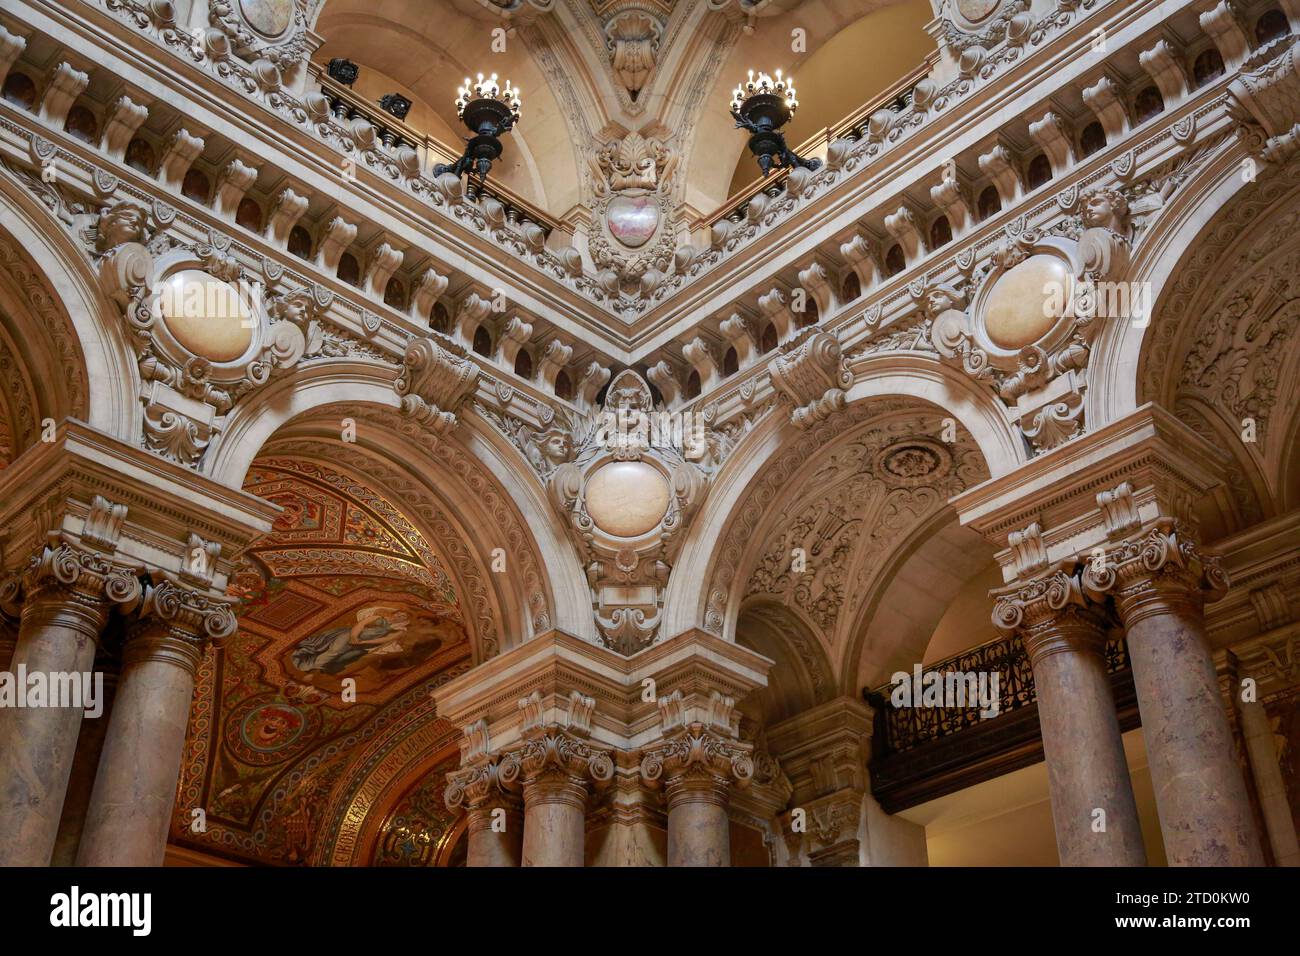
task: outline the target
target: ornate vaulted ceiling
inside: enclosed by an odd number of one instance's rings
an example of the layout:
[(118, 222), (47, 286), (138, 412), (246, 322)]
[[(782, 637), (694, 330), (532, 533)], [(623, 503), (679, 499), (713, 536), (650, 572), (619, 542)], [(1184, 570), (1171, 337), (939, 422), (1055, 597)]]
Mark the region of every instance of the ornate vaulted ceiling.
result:
[[(251, 861), (298, 865), (331, 853), (339, 826), (326, 815), (336, 788), (351, 793), (368, 771), (349, 768), (392, 728), (426, 708), (429, 688), (469, 668), (471, 652), (458, 592), (439, 555), (394, 505), (353, 475), (309, 460), (265, 456), (250, 469), (244, 488), (284, 508), (271, 534), (249, 549), (230, 589), (239, 599), (239, 632), (223, 650), (206, 658), (199, 675), (174, 825), (178, 841)], [(428, 813), (429, 801), (408, 789), (399, 822), (386, 821), (376, 852), (394, 864), (430, 862), (426, 844), (444, 838), (448, 821)], [(206, 831), (194, 831), (194, 809), (202, 809)], [(371, 810), (384, 816), (385, 804)]]

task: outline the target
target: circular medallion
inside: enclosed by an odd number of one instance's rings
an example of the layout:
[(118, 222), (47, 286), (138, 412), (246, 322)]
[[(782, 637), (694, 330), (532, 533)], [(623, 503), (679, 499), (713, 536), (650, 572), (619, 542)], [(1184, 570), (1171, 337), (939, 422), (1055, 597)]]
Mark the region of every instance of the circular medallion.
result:
[(273, 695), (262, 694), (246, 700), (236, 707), (226, 721), (225, 733), (227, 744), (243, 762), (260, 766), (279, 763), (301, 752), (317, 734), (320, 722), (319, 715), (313, 711), (303, 709)]
[(167, 278), (159, 297), (159, 305), (164, 323), (180, 345), (193, 354), (215, 362), (231, 362), (243, 356), (251, 344), (255, 324), (252, 311), (235, 287), (200, 270), (188, 269), (178, 272)]
[(611, 200), (606, 209), (606, 221), (612, 235), (625, 246), (631, 248), (638, 248), (650, 240), (656, 232), (659, 223), (660, 213), (658, 202), (651, 196), (632, 197), (628, 196), (618, 196)]
[(245, 21), (255, 30), (267, 37), (274, 38), (278, 37), (288, 29), (292, 21), (295, 0), (240, 0), (239, 7)]
[(1072, 277), (1065, 262), (1054, 256), (1040, 254), (1031, 256), (998, 278), (989, 295), (984, 309), (984, 327), (989, 339), (997, 346), (1008, 351), (1016, 351), (1034, 343), (1047, 335), (1062, 315), (1072, 286)]
[(663, 518), (668, 509), (670, 493), (667, 481), (654, 467), (639, 461), (612, 461), (598, 469), (586, 485), (585, 499), (587, 512), (598, 527), (607, 533), (620, 537), (635, 537), (653, 530)]
[(957, 0), (957, 9), (968, 22), (976, 23), (986, 18), (997, 9), (1000, 0)]

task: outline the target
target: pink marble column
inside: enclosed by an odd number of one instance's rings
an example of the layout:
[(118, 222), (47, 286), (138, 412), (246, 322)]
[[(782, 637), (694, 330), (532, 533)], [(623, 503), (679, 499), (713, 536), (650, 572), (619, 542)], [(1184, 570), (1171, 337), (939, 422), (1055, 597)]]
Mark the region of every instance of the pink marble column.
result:
[(662, 780), (667, 795), (668, 813), (667, 853), (669, 866), (712, 867), (730, 866), (728, 799), (731, 785), (746, 785), (753, 775), (753, 763), (748, 749), (696, 722), (670, 735), (666, 742), (647, 751), (641, 762), (641, 777), (652, 786)]
[(524, 819), (517, 804), (498, 801), (471, 808), (468, 812), (467, 837), (467, 867), (516, 867), (521, 865)]
[(585, 781), (577, 777), (563, 778), (557, 774), (549, 774), (526, 784), (524, 788), (524, 833), (521, 864), (526, 867), (582, 867), (585, 861), (585, 818), (586, 790)]
[(1262, 850), (1234, 747), (1210, 649), (1206, 639), (1203, 611), (1204, 590), (1221, 593), (1228, 583), (1216, 560), (1202, 553), (1176, 522), (1164, 519), (1108, 552), (1105, 567), (1085, 570), (1085, 578), (1112, 592), (1124, 624), (1167, 859), (1174, 866), (1263, 866)]
[(610, 755), (563, 731), (536, 729), (519, 749), (503, 758), (499, 771), (504, 781), (522, 776), (524, 805), (523, 866), (582, 867), (585, 863), (585, 814), (589, 780), (602, 783), (612, 779), (614, 768)]
[(192, 589), (166, 581), (149, 587), (139, 622), (126, 641), (119, 685), (76, 860), (79, 866), (159, 866), (163, 862), (193, 692), (194, 675), (208, 640), (222, 640), (234, 632), (236, 623), (229, 605)]
[(1059, 857), (1062, 866), (1146, 866), (1146, 856), (1112, 692), (1104, 664), (1105, 622), (1099, 609), (1084, 597), (1074, 567), (1059, 566), (1032, 580), (995, 591), (994, 624), (1020, 634), (1033, 668), (1038, 711)]
[[(134, 602), (140, 591), (139, 580), (96, 553), (65, 542), (44, 549), (23, 578), (25, 597), (18, 640), (11, 663), (11, 671), (45, 675), (82, 675), (91, 673), (98, 638), (113, 604)], [(0, 707), (0, 866), (44, 866), (50, 864), (84, 711), (81, 707)]]

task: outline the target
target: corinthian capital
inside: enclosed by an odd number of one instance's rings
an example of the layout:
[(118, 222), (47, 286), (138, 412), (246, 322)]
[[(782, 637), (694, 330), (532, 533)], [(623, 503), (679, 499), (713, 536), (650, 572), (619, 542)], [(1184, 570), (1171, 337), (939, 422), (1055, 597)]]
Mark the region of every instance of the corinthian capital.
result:
[(1205, 599), (1214, 600), (1226, 593), (1229, 582), (1217, 555), (1203, 552), (1184, 526), (1175, 519), (1159, 517), (1140, 531), (1106, 550), (1100, 550), (1085, 564), (1081, 576), (1082, 586), (1092, 593), (1114, 595), (1119, 611), (1128, 625), (1150, 614), (1182, 609), (1200, 610)]
[(479, 809), (495, 800), (513, 799), (517, 793), (520, 765), (517, 759), (502, 759), (483, 757), (472, 764), (447, 774), (448, 785), (445, 794), (445, 803), (449, 810), (459, 809), (463, 805), (470, 811)]
[(22, 580), (22, 589), (28, 600), (54, 589), (83, 602), (105, 602), (131, 610), (141, 598), (140, 567), (114, 560), (111, 555), (57, 536), (52, 536), (49, 544), (32, 558)]
[(610, 781), (614, 772), (614, 765), (609, 753), (592, 747), (583, 741), (565, 731), (547, 730), (535, 734), (524, 742), (521, 747), (508, 753), (501, 758), (498, 774), (508, 782), (521, 772), (526, 783), (533, 783), (553, 778), (565, 779), (574, 782), (584, 782), (589, 779), (599, 782)]
[(754, 765), (749, 747), (727, 739), (699, 723), (693, 723), (676, 733), (663, 744), (643, 752), (640, 768), (642, 779), (653, 784), (662, 780), (672, 799), (677, 792), (702, 788), (712, 790), (721, 798), (730, 785), (746, 786), (754, 775)]
[(146, 588), (140, 613), (143, 618), (151, 618), (164, 624), (176, 635), (195, 642), (221, 642), (233, 635), (237, 628), (237, 623), (230, 603), (213, 597), (197, 589), (163, 578)]
[(1057, 563), (1039, 576), (990, 592), (995, 599), (993, 622), (1002, 631), (1019, 633), (1031, 660), (1036, 661), (1049, 654), (1069, 650), (1100, 649), (1104, 642), (1105, 616), (1103, 609), (1085, 591), (1076, 560)]

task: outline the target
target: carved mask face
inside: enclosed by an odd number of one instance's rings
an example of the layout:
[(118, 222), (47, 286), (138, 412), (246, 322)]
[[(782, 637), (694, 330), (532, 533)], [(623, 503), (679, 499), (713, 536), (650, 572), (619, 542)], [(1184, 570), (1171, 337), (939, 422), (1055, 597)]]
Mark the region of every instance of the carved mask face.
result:
[(143, 238), (146, 222), (143, 210), (126, 204), (120, 204), (102, 212), (98, 222), (98, 245), (103, 250), (112, 249), (124, 243), (139, 241)]
[(562, 433), (552, 432), (545, 437), (542, 446), (542, 453), (550, 461), (558, 464), (568, 460), (572, 447), (570, 439)]

